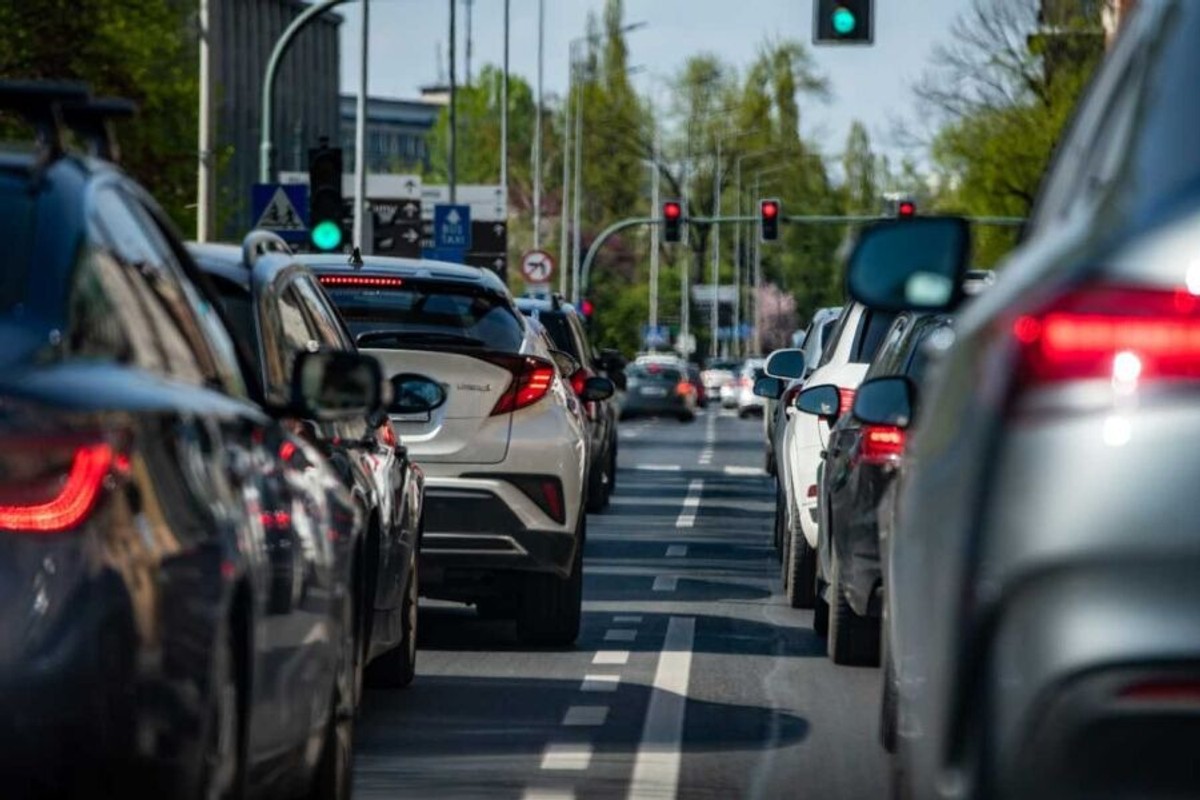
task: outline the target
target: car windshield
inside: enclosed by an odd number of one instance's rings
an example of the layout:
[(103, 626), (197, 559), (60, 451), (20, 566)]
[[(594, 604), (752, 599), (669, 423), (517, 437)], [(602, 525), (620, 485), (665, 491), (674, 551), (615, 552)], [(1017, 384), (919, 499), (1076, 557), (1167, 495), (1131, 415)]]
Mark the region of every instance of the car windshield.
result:
[(450, 343), (456, 339), (464, 343), (479, 343), (490, 349), (507, 352), (519, 352), (524, 338), (524, 325), (506, 297), (490, 291), (448, 283), (406, 282), (403, 286), (382, 288), (326, 286), (326, 290), (355, 336), (378, 333), (372, 346), (387, 345), (386, 333), (400, 334), (394, 340), (415, 342), (422, 338)]

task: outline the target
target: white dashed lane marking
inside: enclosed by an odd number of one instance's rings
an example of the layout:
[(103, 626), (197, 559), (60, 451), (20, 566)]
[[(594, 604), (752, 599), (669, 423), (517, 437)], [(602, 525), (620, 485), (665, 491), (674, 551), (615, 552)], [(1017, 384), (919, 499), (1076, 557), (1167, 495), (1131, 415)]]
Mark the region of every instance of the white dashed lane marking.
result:
[(604, 639), (607, 642), (632, 642), (636, 640), (637, 634), (637, 630), (627, 629), (611, 629), (606, 632)]
[(657, 576), (652, 587), (652, 591), (671, 592), (676, 591), (678, 578), (677, 576)]
[(590, 764), (593, 748), (590, 743), (552, 743), (547, 746), (542, 759), (541, 766), (542, 770), (564, 770), (579, 771), (586, 770)]
[(694, 526), (696, 515), (700, 505), (704, 483), (703, 479), (694, 479), (690, 482), (687, 495), (684, 500), (681, 512), (676, 521), (676, 528), (689, 528)]
[(585, 677), (580, 687), (580, 691), (585, 692), (613, 692), (617, 691), (620, 685), (621, 675), (589, 674)]
[(609, 706), (570, 706), (567, 710), (562, 722), (562, 726), (575, 727), (597, 727), (605, 724), (609, 711)]
[(687, 545), (671, 545), (667, 547), (666, 556), (669, 557), (684, 557), (687, 555), (688, 547)]
[(623, 665), (628, 662), (629, 654), (628, 650), (623, 651), (614, 650), (610, 651), (598, 651), (594, 657), (592, 663), (598, 665)]
[(653, 687), (628, 793), (627, 800), (646, 800), (676, 797), (678, 792), (685, 708), (686, 708), (695, 631), (695, 618), (670, 617), (653, 684)]

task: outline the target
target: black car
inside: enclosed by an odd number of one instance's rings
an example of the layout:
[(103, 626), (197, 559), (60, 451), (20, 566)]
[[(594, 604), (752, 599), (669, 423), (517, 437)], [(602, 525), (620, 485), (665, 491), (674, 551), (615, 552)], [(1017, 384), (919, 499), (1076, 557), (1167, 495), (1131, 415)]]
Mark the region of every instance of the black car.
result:
[[(421, 529), (424, 488), (423, 475), (399, 444), (384, 408), (371, 413), (326, 424), (312, 419), (295, 419), (296, 429), (325, 454), (354, 498), (369, 526), (356, 562), (356, 627), (359, 633), (361, 665), (368, 666), (367, 676), (374, 685), (404, 687), (414, 678), (417, 634), (417, 553)], [(313, 351), (357, 354), (355, 342), (313, 274), (291, 256), (283, 240), (267, 232), (252, 232), (241, 247), (215, 244), (189, 244), (189, 251), (211, 282), (236, 333), (256, 367), (262, 402), (275, 403), (287, 393), (291, 363), (298, 352)]]
[(697, 409), (696, 389), (688, 378), (685, 364), (680, 361), (649, 361), (638, 361), (627, 369), (627, 391), (622, 404), (620, 416), (623, 420), (643, 416), (672, 416), (685, 423), (694, 421)]
[(91, 111), (84, 86), (0, 82), (0, 108), (16, 109), (37, 124), (42, 142), (35, 152), (0, 151), (0, 402), (0, 781), (5, 796), (169, 797), (348, 796), (351, 726), (350, 555), (361, 525), (323, 458), (277, 421), (293, 412), (324, 419), (367, 412), (382, 400), (378, 363), (357, 357), (307, 353), (295, 361), (286, 396), (264, 409), (246, 387), (248, 375), (205, 282), (158, 205), (139, 187), (108, 162), (63, 153), (59, 120)]
[[(599, 375), (611, 378), (619, 385), (624, 382), (622, 361), (611, 352), (596, 353), (587, 336), (582, 318), (574, 306), (556, 297), (546, 300), (525, 297), (516, 299), (517, 308), (525, 315), (536, 319), (543, 325), (556, 349), (572, 357), (580, 367), (569, 379), (577, 395), (581, 393), (588, 378)], [(614, 399), (588, 402), (584, 406), (589, 428), (590, 456), (587, 510), (596, 514), (606, 508), (616, 487), (618, 446), (617, 423), (618, 416)]]
[[(827, 653), (834, 663), (868, 665), (878, 663), (881, 607), (881, 578), (877, 508), (894, 475), (904, 447), (905, 431), (895, 426), (866, 424), (852, 411), (839, 417), (831, 429), (821, 484), (819, 508), (825, 522), (819, 527), (818, 574), (825, 595), (818, 601), (816, 613), (828, 621), (820, 626), (827, 635)], [(926, 364), (924, 344), (938, 331), (948, 331), (952, 320), (946, 315), (903, 313), (894, 320), (856, 395), (856, 405), (872, 402), (872, 379), (901, 375), (919, 384)], [(807, 411), (822, 403), (832, 404), (834, 414), (837, 410), (837, 387), (826, 385), (805, 390), (800, 401)]]

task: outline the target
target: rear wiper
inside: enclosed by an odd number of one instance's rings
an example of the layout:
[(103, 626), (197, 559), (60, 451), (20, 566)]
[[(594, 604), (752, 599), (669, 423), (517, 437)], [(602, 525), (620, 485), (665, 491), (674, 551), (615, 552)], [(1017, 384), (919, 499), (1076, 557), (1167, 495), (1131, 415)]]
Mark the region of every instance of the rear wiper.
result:
[(390, 343), (401, 344), (449, 344), (476, 347), (485, 347), (485, 341), (461, 334), (413, 331), (384, 331), (364, 332), (356, 337), (356, 341), (359, 346), (366, 346)]

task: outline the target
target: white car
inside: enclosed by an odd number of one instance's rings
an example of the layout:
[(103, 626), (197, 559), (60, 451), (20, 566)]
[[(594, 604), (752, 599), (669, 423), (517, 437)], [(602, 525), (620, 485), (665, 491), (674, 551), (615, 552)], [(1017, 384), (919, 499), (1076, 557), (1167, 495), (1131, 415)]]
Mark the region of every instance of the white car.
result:
[(745, 418), (753, 414), (763, 414), (766, 402), (764, 398), (754, 394), (753, 389), (757, 373), (762, 369), (765, 359), (753, 358), (745, 361), (738, 373), (736, 385), (736, 407), (739, 418)]
[[(369, 257), (356, 269), (340, 257), (310, 256), (306, 259), (357, 338), (360, 350), (377, 358), (398, 389), (406, 375), (434, 379), (443, 390), (431, 413), (392, 413), (391, 420), (405, 448), (426, 473), (425, 527), (420, 550), (422, 595), (476, 605), (482, 615), (494, 618), (515, 617), (522, 642), (563, 646), (576, 640), (580, 628), (588, 436), (578, 407), (582, 400), (564, 379), (544, 336), (517, 310), (505, 285), (490, 271), (430, 261)], [(606, 378), (589, 378), (581, 394), (583, 400), (602, 400), (612, 394), (612, 383)]]
[[(817, 589), (817, 565), (819, 542), (819, 481), (823, 453), (829, 437), (829, 425), (815, 416), (794, 412), (789, 417), (781, 441), (782, 457), (787, 460), (787, 467), (779, 472), (784, 482), (780, 497), (783, 527), (783, 558), (788, 596), (792, 606), (798, 608), (816, 607), (815, 626), (822, 635), (827, 619), (827, 606), (817, 602), (821, 594)], [(888, 313), (871, 311), (856, 302), (845, 307), (825, 342), (820, 360), (806, 380), (805, 386), (832, 384), (839, 388), (841, 396), (841, 413), (847, 413), (853, 404), (854, 395), (895, 316)]]

